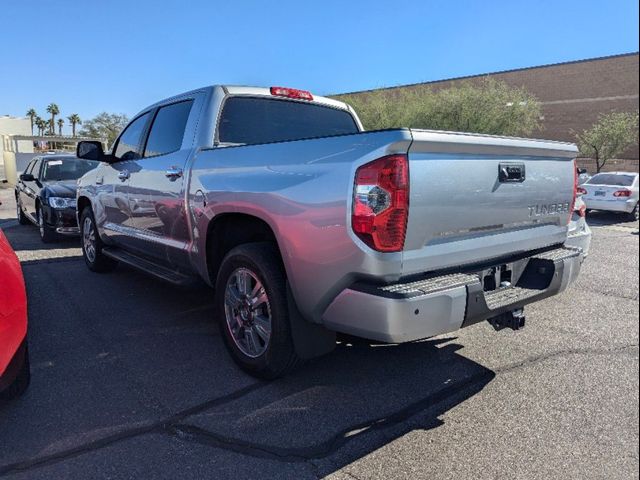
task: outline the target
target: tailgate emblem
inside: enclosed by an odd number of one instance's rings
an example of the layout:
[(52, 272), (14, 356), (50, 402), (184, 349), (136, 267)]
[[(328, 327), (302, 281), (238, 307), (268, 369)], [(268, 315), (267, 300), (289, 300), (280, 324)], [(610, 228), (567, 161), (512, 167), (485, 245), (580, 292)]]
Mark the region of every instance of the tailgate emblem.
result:
[(541, 204), (528, 206), (529, 212), (529, 217), (539, 217), (543, 216), (569, 213), (570, 207), (570, 203), (557, 203), (553, 204)]

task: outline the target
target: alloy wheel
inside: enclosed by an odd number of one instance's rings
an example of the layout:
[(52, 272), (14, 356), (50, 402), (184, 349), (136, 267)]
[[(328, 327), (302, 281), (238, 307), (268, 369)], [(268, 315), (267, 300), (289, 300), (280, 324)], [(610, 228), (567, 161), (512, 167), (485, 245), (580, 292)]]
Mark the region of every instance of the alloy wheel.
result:
[(252, 358), (260, 357), (268, 348), (272, 330), (272, 319), (269, 299), (264, 286), (255, 273), (246, 267), (239, 267), (229, 277), (226, 284), (224, 300), (225, 318), (227, 327), (235, 344), (242, 353)]
[(37, 212), (37, 217), (39, 230), (41, 238), (44, 238), (45, 234), (45, 230), (44, 219), (43, 217), (40, 209), (38, 209)]
[(82, 234), (83, 248), (85, 255), (87, 259), (90, 263), (94, 263), (96, 258), (96, 244), (95, 229), (92, 221), (90, 217), (86, 217), (83, 223)]

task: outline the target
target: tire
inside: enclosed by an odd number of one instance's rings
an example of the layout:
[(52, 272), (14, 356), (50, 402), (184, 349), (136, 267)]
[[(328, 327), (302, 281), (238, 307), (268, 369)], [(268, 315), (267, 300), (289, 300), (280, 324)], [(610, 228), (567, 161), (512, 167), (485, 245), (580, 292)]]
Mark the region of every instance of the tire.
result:
[(97, 230), (94, 216), (90, 207), (86, 207), (83, 211), (80, 218), (80, 231), (82, 251), (84, 260), (90, 271), (101, 273), (112, 271), (117, 265), (117, 261), (104, 255), (102, 249), (104, 245), (100, 238), (99, 234)]
[[(223, 259), (217, 276), (215, 310), (218, 317), (220, 330), (226, 346), (235, 362), (245, 371), (251, 375), (263, 379), (275, 379), (283, 376), (295, 368), (300, 361), (295, 351), (292, 337), (286, 293), (286, 278), (278, 250), (273, 244), (264, 242), (240, 245), (231, 250)], [(244, 283), (240, 283), (241, 278), (245, 278)]]
[(0, 393), (0, 400), (11, 400), (21, 395), (27, 388), (30, 382), (31, 375), (30, 370), (29, 352), (27, 346), (25, 353), (24, 361), (13, 383)]
[(37, 218), (40, 237), (43, 243), (51, 243), (57, 241), (59, 237), (53, 228), (47, 225), (44, 220), (41, 209), (38, 205), (36, 211)]
[(639, 207), (640, 209), (640, 203), (637, 203), (633, 211), (628, 214), (627, 215), (628, 220), (637, 222), (640, 218), (640, 212)]
[(22, 225), (27, 225), (31, 222), (29, 220), (24, 213), (22, 209), (21, 203), (18, 196), (16, 196), (17, 221)]

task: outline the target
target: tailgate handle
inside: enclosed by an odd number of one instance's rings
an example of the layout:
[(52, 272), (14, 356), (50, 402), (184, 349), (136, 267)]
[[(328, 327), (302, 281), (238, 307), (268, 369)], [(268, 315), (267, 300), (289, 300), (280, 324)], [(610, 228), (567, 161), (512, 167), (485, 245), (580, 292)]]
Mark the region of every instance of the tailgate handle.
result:
[(513, 182), (517, 183), (525, 181), (525, 165), (521, 163), (499, 163), (499, 181), (502, 183), (506, 183)]

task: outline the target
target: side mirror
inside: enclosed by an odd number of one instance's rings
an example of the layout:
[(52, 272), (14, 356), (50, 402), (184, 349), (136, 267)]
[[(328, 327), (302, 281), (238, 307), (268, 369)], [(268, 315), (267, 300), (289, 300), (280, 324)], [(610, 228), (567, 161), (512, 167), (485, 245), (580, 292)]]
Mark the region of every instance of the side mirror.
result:
[(582, 175), (587, 174), (587, 169), (585, 168), (578, 168), (577, 171), (579, 175)]
[(19, 176), (19, 177), (21, 181), (28, 182), (35, 181), (35, 179), (33, 175), (31, 174), (24, 173)]
[(97, 141), (82, 141), (78, 143), (76, 151), (76, 156), (82, 159), (102, 161), (107, 161), (106, 156), (103, 150), (102, 143)]

